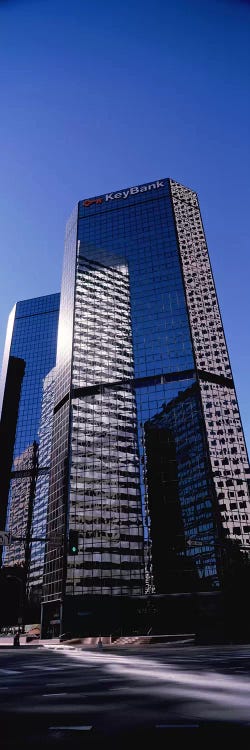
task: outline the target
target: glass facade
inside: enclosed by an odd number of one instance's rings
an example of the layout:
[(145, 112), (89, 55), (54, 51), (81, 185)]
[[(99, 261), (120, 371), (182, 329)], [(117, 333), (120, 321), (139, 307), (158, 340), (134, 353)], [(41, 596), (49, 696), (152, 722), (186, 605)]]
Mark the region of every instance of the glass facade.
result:
[(28, 584), (29, 598), (36, 601), (41, 601), (45, 550), (45, 542), (47, 525), (47, 511), (49, 492), (50, 464), (51, 459), (52, 437), (54, 406), (55, 374), (55, 368), (53, 368), (44, 379), (41, 417), (39, 431), (39, 471), (37, 477), (33, 507), (31, 531), (32, 540), (30, 555), (30, 562), (28, 574)]
[[(38, 433), (41, 415), (43, 380), (55, 363), (58, 325), (60, 294), (54, 294), (18, 302), (11, 313), (8, 326), (2, 372), (2, 393), (5, 416), (12, 412), (12, 398), (11, 389), (7, 387), (8, 381), (7, 377), (8, 367), (12, 362), (22, 362), (23, 368), (22, 382), (20, 389), (12, 449), (12, 469), (9, 479), (8, 508), (6, 510), (6, 526), (16, 534), (18, 525), (18, 535), (26, 536), (27, 530), (27, 519), (32, 511), (32, 505), (34, 498), (34, 481), (39, 472), (37, 464), (37, 452), (33, 447), (38, 445)], [(17, 554), (17, 545), (12, 545), (6, 549), (5, 564), (12, 565), (14, 561), (20, 564), (25, 562), (25, 554), (24, 545), (21, 545)]]
[[(91, 594), (139, 595), (147, 591), (159, 593), (176, 590), (217, 589), (221, 580), (221, 545), (225, 535), (249, 544), (249, 465), (216, 293), (196, 194), (171, 180), (165, 179), (81, 201), (74, 211), (67, 227), (60, 316), (48, 520), (48, 533), (64, 533), (64, 548), (47, 549), (43, 593), (44, 604), (72, 596)], [(79, 531), (79, 550), (75, 558), (67, 554), (67, 538), (69, 527)], [(233, 491), (238, 524), (232, 520), (230, 505)]]
[[(148, 494), (148, 508), (151, 524), (152, 557), (153, 579), (156, 591), (192, 591), (209, 588), (217, 584), (217, 552), (216, 541), (219, 537), (218, 521), (214, 512), (212, 484), (206, 452), (204, 427), (200, 405), (197, 382), (179, 392), (177, 397), (162, 405), (162, 410), (144, 424), (145, 476)], [(199, 550), (194, 546), (188, 548), (187, 541), (198, 537), (204, 540)]]
[(12, 328), (9, 355), (21, 358), (25, 361), (25, 375), (23, 381), (20, 401), (14, 453), (15, 457), (19, 456), (33, 441), (38, 439), (38, 430), (40, 421), (41, 411), (43, 379), (55, 364), (60, 294), (54, 294), (18, 302), (15, 307), (15, 313)]
[(19, 537), (18, 541), (12, 543), (6, 548), (4, 562), (5, 566), (21, 565), (27, 566), (29, 559), (29, 543), (22, 539), (30, 534), (31, 528), (31, 523), (34, 499), (38, 456), (37, 458), (38, 448), (36, 441), (30, 446), (14, 460), (11, 483), (11, 494), (8, 529), (13, 537)]
[(81, 536), (78, 560), (68, 559), (66, 593), (140, 594), (142, 589), (143, 571), (143, 532), (141, 514), (139, 464), (135, 393), (131, 383), (134, 373), (131, 322), (129, 276), (127, 264), (114, 257), (108, 266), (86, 258), (79, 243), (77, 260), (72, 381), (72, 414), (69, 527), (79, 529)]

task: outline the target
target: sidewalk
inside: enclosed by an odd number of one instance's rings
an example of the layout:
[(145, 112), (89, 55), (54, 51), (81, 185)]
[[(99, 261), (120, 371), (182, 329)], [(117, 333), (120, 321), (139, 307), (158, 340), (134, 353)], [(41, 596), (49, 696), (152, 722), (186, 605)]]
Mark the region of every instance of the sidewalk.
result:
[[(14, 648), (13, 642), (14, 638), (13, 634), (12, 636), (6, 636), (0, 637), (0, 649), (13, 647)], [(35, 639), (30, 642), (26, 643), (26, 634), (24, 635), (20, 634), (20, 647), (32, 647), (36, 646), (40, 644), (40, 639)], [(17, 648), (19, 647), (14, 647)]]
[(170, 635), (142, 636), (124, 636), (112, 641), (111, 636), (107, 636), (78, 638), (73, 638), (66, 641), (60, 642), (59, 638), (55, 639), (45, 639), (39, 641), (39, 645), (46, 647), (60, 649), (64, 648), (77, 650), (97, 648), (106, 648), (106, 649), (138, 646), (159, 645), (163, 644), (166, 645), (193, 645), (195, 642), (195, 634), (172, 634)]
[[(73, 638), (69, 640), (60, 642), (59, 637), (47, 639), (35, 639), (26, 643), (26, 635), (20, 635), (20, 647), (30, 648), (35, 647), (40, 647), (61, 649), (68, 648), (78, 650), (84, 649), (109, 648), (116, 648), (153, 645), (163, 644), (168, 645), (192, 645), (195, 641), (195, 634), (172, 634), (170, 635), (142, 636), (125, 636), (112, 640), (112, 636), (96, 636), (80, 638)], [(0, 649), (5, 648), (14, 648), (13, 641), (13, 636), (0, 637)]]

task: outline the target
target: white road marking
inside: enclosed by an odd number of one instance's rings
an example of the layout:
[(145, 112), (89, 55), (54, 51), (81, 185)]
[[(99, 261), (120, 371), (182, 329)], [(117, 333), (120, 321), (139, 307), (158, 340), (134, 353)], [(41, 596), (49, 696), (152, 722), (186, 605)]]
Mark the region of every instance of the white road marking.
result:
[(56, 731), (60, 730), (67, 731), (75, 731), (73, 730), (80, 731), (88, 731), (92, 729), (92, 726), (90, 725), (77, 725), (73, 726), (53, 726), (49, 727), (49, 730)]
[(8, 675), (17, 674), (21, 674), (21, 672), (16, 670), (6, 669), (0, 669), (0, 673), (5, 674), (10, 674)]
[(60, 693), (50, 693), (42, 694), (42, 697), (58, 697), (58, 696), (60, 697), (65, 696), (70, 694), (66, 692), (62, 692)]

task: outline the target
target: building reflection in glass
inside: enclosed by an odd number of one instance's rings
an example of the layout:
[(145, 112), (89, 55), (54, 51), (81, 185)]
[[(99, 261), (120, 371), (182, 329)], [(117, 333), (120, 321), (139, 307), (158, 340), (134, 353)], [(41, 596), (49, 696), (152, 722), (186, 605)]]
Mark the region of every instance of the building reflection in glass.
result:
[(218, 575), (216, 553), (216, 545), (217, 533), (212, 494), (209, 478), (201, 411), (196, 382), (167, 403), (163, 404), (162, 410), (144, 423), (145, 465), (145, 477), (150, 524), (153, 580), (156, 593), (172, 591), (188, 591), (212, 588), (218, 586)]
[(143, 537), (140, 486), (139, 459), (137, 437), (136, 403), (132, 381), (134, 372), (130, 308), (130, 296), (128, 266), (114, 257), (105, 265), (96, 258), (84, 257), (84, 248), (79, 247), (76, 286), (72, 378), (70, 486), (69, 528), (77, 528), (79, 532), (79, 554), (76, 559), (68, 556), (66, 594), (141, 594), (144, 589)]
[(43, 394), (41, 420), (39, 431), (39, 466), (35, 494), (32, 522), (32, 539), (36, 540), (31, 543), (30, 564), (28, 574), (28, 586), (29, 596), (37, 601), (41, 601), (45, 550), (45, 541), (47, 525), (47, 511), (49, 492), (49, 480), (51, 453), (54, 401), (54, 393), (56, 368), (53, 368), (44, 379), (43, 388)]
[(19, 538), (6, 548), (4, 562), (5, 566), (22, 565), (27, 567), (28, 563), (29, 547), (28, 540), (31, 528), (31, 523), (37, 471), (37, 455), (38, 445), (34, 440), (34, 443), (26, 448), (21, 455), (14, 460), (14, 467), (11, 476), (10, 502), (9, 513), (8, 530), (13, 537)]
[(136, 422), (134, 395), (130, 388), (125, 386), (110, 391), (100, 388), (98, 393), (83, 398), (73, 399), (72, 440), (72, 456), (70, 482), (70, 510), (69, 525), (79, 530), (80, 538), (79, 554), (77, 559), (68, 558), (66, 593), (99, 593), (106, 594), (141, 593), (143, 576), (143, 533), (142, 528)]
[[(29, 553), (28, 536), (31, 530), (32, 516), (32, 504), (34, 499), (35, 481), (37, 474), (37, 457), (32, 455), (33, 447), (38, 445), (38, 431), (41, 417), (42, 387), (44, 378), (55, 364), (60, 294), (52, 294), (17, 302), (10, 314), (8, 323), (1, 377), (0, 402), (2, 402), (0, 430), (1, 457), (4, 468), (0, 477), (0, 488), (2, 529), (19, 531), (26, 542), (26, 552), (24, 543), (11, 545), (3, 549), (4, 564), (13, 565), (15, 560), (19, 565), (26, 556), (26, 571), (28, 564)], [(29, 509), (27, 513), (27, 502)], [(25, 518), (27, 523), (25, 528)]]

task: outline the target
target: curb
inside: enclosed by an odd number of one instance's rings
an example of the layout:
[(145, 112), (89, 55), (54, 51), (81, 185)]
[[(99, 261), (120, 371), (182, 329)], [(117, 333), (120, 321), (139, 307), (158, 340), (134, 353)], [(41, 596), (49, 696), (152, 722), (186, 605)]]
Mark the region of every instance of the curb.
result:
[(69, 643), (64, 643), (52, 644), (48, 642), (44, 643), (40, 642), (40, 647), (47, 648), (53, 650), (77, 650), (75, 651), (85, 650), (114, 651), (126, 649), (132, 649), (138, 647), (163, 646), (167, 647), (172, 646), (195, 645), (195, 641), (192, 637), (188, 639), (184, 639), (170, 640), (147, 643), (143, 644), (143, 642), (135, 643), (127, 642), (119, 643), (117, 642), (109, 643), (83, 644), (72, 645)]

